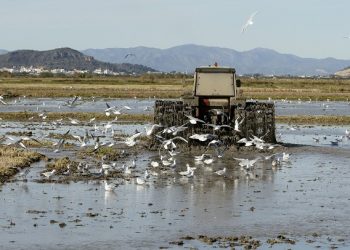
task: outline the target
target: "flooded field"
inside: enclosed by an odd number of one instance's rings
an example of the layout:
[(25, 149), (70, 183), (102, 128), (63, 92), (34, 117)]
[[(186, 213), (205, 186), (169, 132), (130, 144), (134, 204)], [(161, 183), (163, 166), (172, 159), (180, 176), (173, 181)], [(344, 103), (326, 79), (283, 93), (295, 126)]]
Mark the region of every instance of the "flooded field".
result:
[[(43, 111), (50, 112), (103, 112), (106, 108), (106, 103), (112, 106), (122, 107), (127, 106), (131, 108), (127, 113), (134, 114), (152, 114), (155, 100), (154, 98), (144, 99), (132, 99), (84, 98), (80, 99), (72, 106), (68, 103), (74, 99), (70, 98), (58, 98), (54, 99), (50, 98), (22, 98), (14, 99), (8, 101), (8, 103), (12, 105), (1, 106), (0, 112), (16, 112), (20, 111), (35, 112)], [(282, 115), (286, 116), (293, 115), (337, 115), (339, 116), (350, 115), (350, 102), (318, 101), (297, 101), (275, 100), (276, 115)]]
[[(94, 142), (88, 142), (90, 149), (85, 149), (80, 141), (71, 137), (65, 140), (72, 146), (55, 151), (52, 146), (28, 147), (45, 155), (48, 159), (32, 164), (25, 178), (19, 174), (0, 187), (0, 229), (1, 249), (155, 249), (159, 248), (182, 249), (243, 248), (247, 247), (263, 249), (327, 249), (331, 248), (346, 249), (350, 247), (349, 213), (350, 171), (350, 140), (346, 135), (347, 126), (318, 126), (277, 124), (276, 133), (279, 142), (284, 144), (269, 150), (249, 150), (245, 147), (221, 149), (220, 154), (215, 150), (178, 148), (171, 161), (173, 166), (156, 166), (154, 162), (161, 164), (160, 154), (164, 156), (164, 152), (143, 147), (125, 147), (123, 136), (135, 134), (151, 124), (125, 124), (117, 123), (107, 127), (108, 122), (100, 122), (75, 125), (70, 123), (56, 124), (49, 122), (2, 122), (0, 133), (3, 145), (10, 144), (30, 132), (31, 137), (56, 143), (61, 140), (53, 135), (64, 135), (68, 130), (70, 135), (83, 136), (87, 130), (99, 138), (99, 143), (107, 147), (113, 142), (112, 135), (122, 137), (111, 147), (126, 151), (126, 157), (103, 162), (100, 157), (92, 157), (80, 154), (83, 150), (93, 151)], [(89, 170), (96, 178), (67, 179), (67, 175), (59, 174), (46, 178), (41, 175), (47, 170), (47, 163), (66, 156), (75, 161), (89, 165)], [(61, 103), (61, 110), (69, 109), (62, 100), (36, 100), (25, 99), (23, 108), (35, 111), (40, 104), (53, 113)], [(133, 107), (135, 113), (152, 112), (144, 108), (153, 105), (153, 100), (132, 100), (106, 100), (112, 105)], [(105, 100), (95, 100), (95, 102), (84, 102), (75, 107), (73, 111), (102, 112), (106, 107)], [(295, 102), (287, 104), (277, 103), (277, 113), (284, 111), (299, 114), (311, 111), (297, 105), (308, 105)], [(111, 165), (111, 171), (124, 171), (123, 178), (108, 175), (104, 178), (97, 174), (103, 163)], [(233, 158), (256, 160), (249, 169), (239, 164), (239, 160)], [(346, 103), (331, 103), (328, 107), (344, 108), (340, 115), (347, 115)], [(195, 161), (195, 157), (204, 153), (210, 154), (210, 161)], [(118, 184), (114, 191), (106, 190), (105, 179)], [(150, 175), (140, 184), (138, 179), (145, 175), (146, 169)], [(194, 169), (192, 174), (185, 174), (187, 164)], [(130, 175), (125, 178), (125, 166), (131, 167)], [(323, 112), (321, 105), (313, 105), (315, 111)], [(12, 105), (2, 106), (1, 111), (8, 111)], [(289, 154), (289, 158), (283, 159), (283, 154)]]

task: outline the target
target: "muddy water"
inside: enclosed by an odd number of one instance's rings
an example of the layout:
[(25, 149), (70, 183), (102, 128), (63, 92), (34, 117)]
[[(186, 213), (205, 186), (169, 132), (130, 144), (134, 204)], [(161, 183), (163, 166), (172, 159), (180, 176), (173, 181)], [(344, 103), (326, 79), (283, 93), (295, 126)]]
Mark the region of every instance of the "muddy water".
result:
[[(305, 125), (299, 125), (292, 126), (285, 124), (277, 124), (276, 129), (276, 133), (277, 137), (280, 142), (310, 145), (324, 147), (328, 147), (343, 148), (350, 149), (350, 138), (345, 136), (347, 128), (349, 130), (350, 126), (327, 126)], [(335, 141), (339, 141), (337, 145), (333, 145)]]
[[(20, 99), (8, 100), (9, 105), (3, 106), (5, 105), (0, 106), (0, 112), (13, 112), (22, 111), (35, 112), (39, 111), (56, 112), (103, 112), (106, 108), (106, 102), (111, 106), (115, 106), (119, 107), (128, 106), (132, 108), (131, 110), (124, 110), (123, 112), (131, 114), (153, 114), (154, 98), (145, 99), (119, 99), (115, 98), (111, 99), (87, 98), (79, 100), (76, 103), (72, 108), (66, 103), (73, 98), (58, 98), (54, 99), (50, 98), (18, 98)], [(350, 115), (350, 102), (314, 101), (309, 102), (307, 101), (280, 101), (278, 100), (273, 102), (275, 103), (276, 115)]]
[(350, 115), (350, 102), (338, 102), (326, 101), (322, 102), (318, 101), (305, 102), (299, 101), (287, 101), (289, 102), (276, 101), (275, 104), (276, 111), (276, 115), (287, 115), (285, 116), (293, 115)]
[[(277, 148), (276, 152), (286, 151), (291, 153), (291, 160), (276, 168), (271, 166), (271, 161), (259, 160), (251, 173), (241, 169), (232, 157), (248, 157), (252, 159), (269, 153), (226, 152), (224, 159), (214, 158), (214, 163), (207, 166), (194, 164), (193, 154), (198, 155), (204, 152), (190, 153), (184, 152), (176, 157), (177, 163), (176, 168), (165, 173), (155, 169), (158, 176), (152, 176), (147, 186), (136, 185), (134, 178), (120, 186), (113, 192), (106, 192), (102, 183), (98, 181), (73, 182), (69, 184), (47, 183), (38, 183), (40, 172), (44, 170), (45, 162), (33, 164), (26, 183), (16, 176), (13, 181), (0, 187), (0, 249), (155, 249), (160, 247), (209, 249), (213, 247), (196, 240), (187, 240), (182, 247), (168, 243), (187, 235), (195, 238), (200, 234), (211, 236), (251, 235), (262, 242), (262, 249), (270, 249), (267, 239), (282, 234), (297, 241), (296, 245), (284, 244), (273, 245), (272, 249), (306, 249), (339, 247), (345, 249), (350, 248), (349, 209), (350, 177), (350, 141), (344, 137), (346, 126), (290, 126), (278, 123), (276, 132), (279, 141), (299, 145), (291, 145), (287, 148)], [(68, 130), (74, 135), (84, 135), (85, 129), (94, 130), (92, 125), (75, 126), (66, 124), (57, 127), (49, 123), (32, 123), (2, 122), (0, 133), (32, 131), (35, 138), (45, 138), (50, 132), (62, 134)], [(137, 166), (135, 175), (139, 175), (149, 166), (150, 160), (159, 160), (156, 152), (148, 153), (140, 152), (136, 159)], [(133, 134), (136, 129), (143, 130), (144, 125), (132, 125), (114, 124), (114, 129), (119, 133)], [(185, 170), (186, 163), (197, 167), (193, 178), (181, 177), (178, 173)], [(101, 141), (109, 140), (110, 130), (107, 135), (100, 130), (95, 135), (102, 136)], [(76, 151), (65, 151), (55, 155), (60, 158), (64, 154), (74, 157)], [(213, 172), (227, 167), (225, 177), (217, 175)], [(55, 157), (51, 150), (37, 149), (51, 157)], [(97, 109), (103, 111), (106, 101), (101, 101)], [(330, 142), (341, 138), (337, 147)], [(47, 100), (43, 106), (47, 107), (51, 100)], [(102, 129), (105, 123), (97, 123)], [(86, 110), (93, 111), (90, 104)], [(291, 105), (283, 110), (292, 110)], [(133, 102), (122, 104), (133, 106)], [(10, 106), (2, 106), (2, 111)], [(38, 104), (33, 104), (33, 111)], [(4, 143), (11, 142), (8, 138)], [(116, 102), (111, 105), (120, 105)], [(81, 103), (81, 107), (87, 103)], [(136, 112), (142, 112), (141, 108)]]
[(73, 98), (58, 98), (54, 99), (50, 98), (19, 98), (21, 99), (10, 100), (6, 106), (2, 105), (0, 109), (0, 112), (13, 112), (22, 111), (35, 112), (44, 110), (48, 112), (103, 112), (107, 108), (106, 103), (107, 103), (111, 106), (116, 106), (120, 108), (124, 106), (127, 106), (133, 109), (124, 111), (122, 112), (132, 114), (139, 113), (153, 113), (154, 99), (119, 99), (115, 98), (111, 99), (94, 99), (90, 98), (86, 99), (82, 99), (75, 102), (75, 105), (69, 106), (67, 102), (73, 100)]
[[(214, 235), (250, 235), (263, 241), (263, 248), (269, 248), (266, 239), (275, 237), (281, 233), (297, 241), (296, 246), (286, 245), (275, 246), (275, 249), (297, 248), (302, 249), (320, 246), (324, 248), (335, 246), (346, 249), (350, 246), (350, 220), (349, 195), (350, 190), (349, 177), (350, 171), (349, 167), (350, 157), (347, 150), (328, 147), (297, 146), (286, 149), (291, 154), (291, 161), (282, 164), (279, 168), (272, 168), (269, 161), (260, 161), (250, 176), (239, 168), (236, 161), (216, 159), (210, 168), (198, 165), (193, 178), (180, 177), (178, 172), (185, 169), (185, 162), (194, 166), (192, 155), (187, 154), (177, 157), (178, 163), (174, 172), (151, 177), (148, 186), (136, 186), (134, 179), (121, 185), (113, 192), (106, 192), (99, 181), (80, 182), (67, 184), (41, 183), (35, 182), (44, 167), (43, 162), (34, 165), (26, 183), (18, 179), (1, 187), (0, 216), (1, 246), (6, 249), (124, 249), (128, 248), (153, 249), (164, 246), (174, 248), (168, 243), (188, 234), (195, 237), (199, 234)], [(155, 156), (149, 155), (142, 155), (137, 158), (137, 169), (142, 171)], [(197, 241), (186, 241), (184, 247), (194, 246), (205, 249), (206, 245)], [(229, 168), (225, 177), (218, 176), (212, 172), (225, 167)]]

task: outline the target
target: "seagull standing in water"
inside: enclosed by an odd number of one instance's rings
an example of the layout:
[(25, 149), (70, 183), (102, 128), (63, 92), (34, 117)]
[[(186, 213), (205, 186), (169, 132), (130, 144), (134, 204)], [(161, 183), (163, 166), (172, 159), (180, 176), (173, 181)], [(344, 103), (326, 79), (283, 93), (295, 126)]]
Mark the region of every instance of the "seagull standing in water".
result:
[(108, 184), (108, 182), (106, 181), (104, 181), (104, 185), (105, 191), (114, 191), (115, 189), (118, 185), (119, 184), (113, 183)]
[(283, 152), (282, 155), (282, 161), (285, 162), (289, 160), (290, 156), (290, 154), (288, 153)]
[(54, 168), (52, 171), (44, 172), (40, 175), (42, 175), (48, 179), (50, 179), (56, 172), (56, 171)]
[(225, 167), (221, 170), (219, 170), (215, 172), (217, 175), (221, 176), (225, 174), (226, 172), (226, 167)]
[(244, 33), (247, 29), (249, 26), (253, 25), (254, 21), (253, 23), (253, 19), (258, 12), (257, 11), (253, 13), (242, 27), (241, 33)]

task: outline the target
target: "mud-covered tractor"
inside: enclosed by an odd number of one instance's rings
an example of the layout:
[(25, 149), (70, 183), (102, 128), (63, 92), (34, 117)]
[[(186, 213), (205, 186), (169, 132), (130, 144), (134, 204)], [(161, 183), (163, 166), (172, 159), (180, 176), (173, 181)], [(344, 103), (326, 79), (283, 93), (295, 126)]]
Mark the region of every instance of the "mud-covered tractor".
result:
[[(194, 78), (193, 94), (190, 96), (185, 96), (179, 100), (156, 100), (154, 111), (154, 122), (165, 127), (180, 126), (186, 124), (190, 125), (187, 129), (181, 132), (181, 136), (187, 138), (195, 133), (200, 134), (213, 134), (219, 139), (227, 144), (235, 144), (242, 138), (251, 138), (255, 136), (262, 138), (265, 142), (276, 143), (275, 132), (275, 127), (274, 104), (270, 103), (254, 101), (248, 101), (242, 96), (242, 92), (240, 88), (241, 82), (236, 77), (235, 69), (224, 67), (210, 66), (196, 68)], [(203, 121), (195, 124), (189, 124), (189, 116), (197, 118)], [(214, 125), (220, 125), (215, 127)]]

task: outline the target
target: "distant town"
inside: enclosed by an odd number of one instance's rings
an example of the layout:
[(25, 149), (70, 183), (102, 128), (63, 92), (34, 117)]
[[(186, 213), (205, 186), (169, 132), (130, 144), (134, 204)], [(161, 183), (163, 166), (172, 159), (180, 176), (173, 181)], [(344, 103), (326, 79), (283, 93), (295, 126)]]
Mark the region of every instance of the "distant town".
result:
[[(121, 71), (122, 72), (115, 72), (111, 70), (107, 69), (98, 68), (92, 71), (90, 70), (82, 70), (76, 69), (70, 70), (62, 69), (46, 69), (42, 67), (35, 67), (31, 66), (29, 67), (23, 66), (19, 66), (21, 67), (16, 67), (8, 68), (6, 67), (0, 68), (0, 72), (8, 72), (12, 74), (25, 74), (37, 76), (47, 73), (49, 73), (55, 75), (65, 75), (70, 76), (68, 75), (85, 74), (105, 75), (112, 76), (134, 75), (138, 74), (134, 72), (130, 73)], [(158, 72), (152, 72), (150, 71), (145, 73), (149, 74), (160, 73)]]

